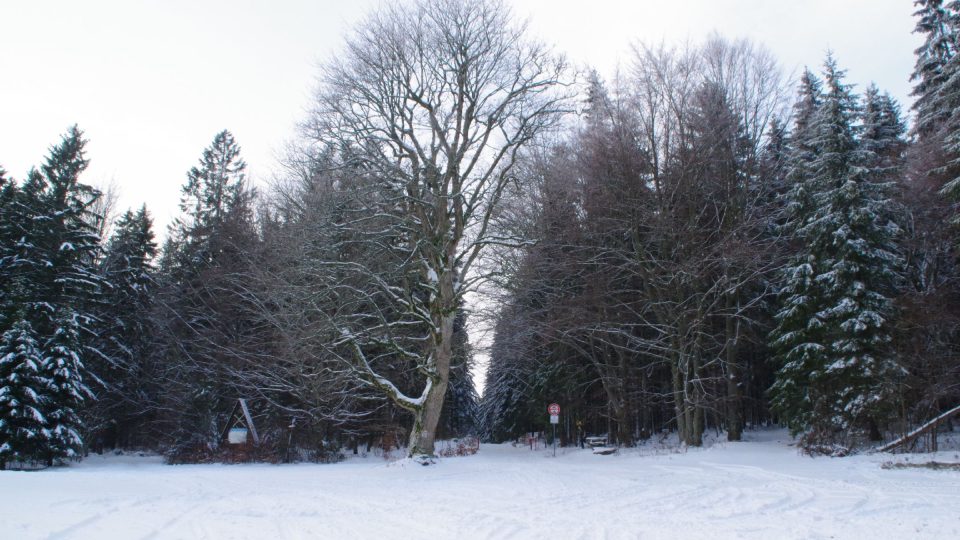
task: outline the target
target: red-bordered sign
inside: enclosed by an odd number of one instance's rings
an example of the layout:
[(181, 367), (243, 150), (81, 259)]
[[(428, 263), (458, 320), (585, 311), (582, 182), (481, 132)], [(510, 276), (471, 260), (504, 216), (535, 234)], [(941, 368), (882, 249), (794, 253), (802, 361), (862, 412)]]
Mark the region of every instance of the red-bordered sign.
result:
[(553, 403), (548, 406), (548, 413), (551, 415), (559, 415), (560, 413), (560, 405), (555, 403)]

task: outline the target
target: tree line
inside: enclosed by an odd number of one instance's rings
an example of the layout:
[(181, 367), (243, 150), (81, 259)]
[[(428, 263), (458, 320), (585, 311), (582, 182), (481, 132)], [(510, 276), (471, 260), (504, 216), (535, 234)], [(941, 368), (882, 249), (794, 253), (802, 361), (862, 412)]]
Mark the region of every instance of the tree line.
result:
[(591, 74), (582, 121), (559, 142), (532, 153), (527, 172), (532, 183), (511, 205), (510, 227), (537, 241), (525, 249), (499, 251), (501, 296), (481, 412), (486, 437), (500, 441), (544, 427), (544, 403), (566, 402), (572, 418), (563, 431), (568, 440), (579, 431), (605, 432), (625, 446), (666, 431), (676, 431), (684, 444), (701, 445), (705, 429), (725, 430), (728, 440), (740, 440), (744, 427), (783, 423), (811, 453), (843, 454), (866, 443), (899, 433), (958, 404), (956, 283), (957, 123), (957, 36), (960, 2), (917, 1), (917, 32), (924, 36), (913, 75), (916, 119), (909, 132), (898, 102), (872, 85), (857, 95), (834, 56), (828, 55), (820, 73), (804, 70), (793, 97), (773, 56), (755, 44), (712, 37), (697, 47), (636, 46), (630, 64), (611, 85)]
[[(228, 130), (216, 135), (182, 185), (180, 211), (159, 246), (146, 206), (113, 218), (112, 199), (80, 179), (88, 163), (83, 132), (74, 126), (20, 182), (0, 173), (0, 464), (47, 463), (110, 447), (159, 449), (176, 461), (219, 459), (222, 434), (236, 399), (248, 399), (262, 438), (256, 458), (326, 460), (365, 444), (406, 444), (408, 455), (429, 464), (437, 439), (476, 434), (497, 442), (544, 428), (546, 403), (564, 403), (563, 439), (604, 432), (623, 445), (673, 431), (687, 445), (700, 445), (706, 429), (724, 430), (735, 441), (748, 426), (783, 423), (813, 452), (843, 453), (865, 441), (899, 433), (957, 404), (960, 363), (957, 359), (956, 198), (960, 192), (958, 127), (960, 2), (918, 1), (918, 31), (926, 37), (914, 72), (915, 120), (909, 130), (896, 101), (872, 85), (858, 96), (831, 55), (820, 73), (804, 71), (795, 94), (770, 51), (750, 42), (712, 36), (699, 46), (636, 46), (629, 67), (612, 81), (571, 69), (562, 56), (530, 36), (500, 1), (422, 0), (381, 8), (353, 30), (340, 53), (323, 65), (313, 104), (270, 187), (253, 190), (237, 141)], [(469, 374), (475, 358), (465, 329), (488, 311), (494, 332), (482, 401)], [(465, 295), (479, 290), (486, 298), (468, 314)]]

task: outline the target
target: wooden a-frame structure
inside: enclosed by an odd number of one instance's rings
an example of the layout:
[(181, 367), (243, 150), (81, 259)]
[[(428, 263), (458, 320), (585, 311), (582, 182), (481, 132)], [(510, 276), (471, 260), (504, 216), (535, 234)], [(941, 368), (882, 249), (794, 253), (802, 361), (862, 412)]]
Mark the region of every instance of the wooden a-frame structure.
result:
[(221, 442), (227, 440), (230, 430), (235, 427), (246, 426), (254, 444), (259, 445), (260, 439), (248, 407), (246, 400), (243, 398), (239, 398), (232, 409), (220, 438)]

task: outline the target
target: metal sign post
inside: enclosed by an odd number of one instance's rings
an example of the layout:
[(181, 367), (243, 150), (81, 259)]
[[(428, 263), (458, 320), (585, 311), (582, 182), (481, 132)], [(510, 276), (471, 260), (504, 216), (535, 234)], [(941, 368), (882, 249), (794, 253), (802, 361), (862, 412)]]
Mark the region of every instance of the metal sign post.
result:
[(556, 426), (559, 422), (560, 407), (559, 404), (553, 403), (548, 406), (548, 412), (550, 416), (550, 422), (552, 426), (553, 430), (553, 456), (556, 457)]

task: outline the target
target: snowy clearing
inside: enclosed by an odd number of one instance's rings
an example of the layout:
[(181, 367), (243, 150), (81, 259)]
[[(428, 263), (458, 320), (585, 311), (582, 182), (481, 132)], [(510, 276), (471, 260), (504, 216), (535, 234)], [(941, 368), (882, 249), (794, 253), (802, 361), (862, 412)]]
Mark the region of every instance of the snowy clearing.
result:
[(589, 450), (562, 449), (554, 459), (549, 450), (536, 451), (504, 445), (484, 445), (476, 456), (446, 459), (431, 467), (387, 463), (380, 457), (355, 458), (336, 465), (163, 465), (158, 457), (94, 457), (70, 467), (36, 472), (0, 472), (0, 537), (7, 539), (69, 538), (244, 539), (374, 538), (388, 535), (392, 538), (764, 538), (842, 539), (960, 538), (960, 471), (917, 468), (883, 469), (884, 462), (960, 462), (957, 452), (907, 456), (865, 455), (839, 459), (800, 456), (783, 431), (747, 432), (748, 443), (718, 443), (708, 449), (683, 452), (645, 448), (600, 457)]

